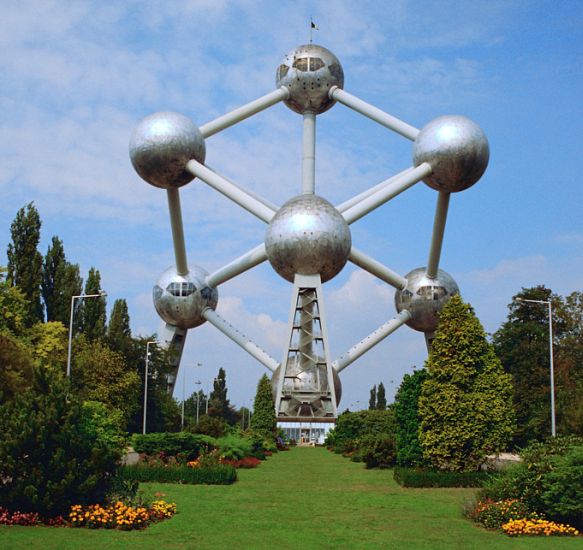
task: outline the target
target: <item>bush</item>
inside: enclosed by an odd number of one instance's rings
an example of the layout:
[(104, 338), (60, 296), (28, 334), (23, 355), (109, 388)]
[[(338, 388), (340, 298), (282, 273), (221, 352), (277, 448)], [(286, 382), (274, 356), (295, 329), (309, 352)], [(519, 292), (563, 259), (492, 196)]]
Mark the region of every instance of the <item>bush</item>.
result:
[(134, 434), (132, 437), (132, 444), (136, 452), (151, 455), (161, 455), (179, 457), (180, 461), (184, 462), (196, 459), (201, 453), (209, 451), (216, 446), (216, 440), (208, 436), (183, 432), (173, 433), (169, 432), (142, 434)]
[(45, 517), (55, 516), (67, 513), (72, 504), (91, 504), (103, 501), (117, 468), (118, 453), (99, 436), (95, 427), (85, 416), (81, 403), (70, 391), (69, 382), (60, 373), (47, 368), (36, 368), (33, 372), (33, 378), (31, 387), (0, 407), (0, 506), (12, 511), (27, 512), (36, 512)]
[(390, 467), (394, 464), (396, 455), (396, 447), (394, 437), (387, 434), (368, 434), (358, 440), (357, 446), (358, 450), (358, 454), (366, 465), (366, 469), (378, 467), (381, 468), (386, 468)]
[(459, 487), (481, 487), (492, 475), (488, 473), (479, 471), (471, 472), (455, 472), (439, 470), (432, 470), (413, 468), (395, 467), (394, 472), (394, 478), (396, 482), (405, 487), (420, 488)]
[(524, 502), (517, 499), (509, 499), (495, 502), (488, 499), (479, 502), (468, 515), (471, 519), (487, 528), (494, 529), (501, 529), (502, 525), (512, 520), (523, 519), (539, 519), (537, 514), (530, 511)]
[(199, 420), (198, 424), (189, 427), (189, 430), (196, 434), (201, 434), (216, 438), (222, 437), (226, 433), (228, 425), (223, 419), (215, 416), (204, 415)]
[(217, 439), (216, 441), (221, 457), (231, 460), (239, 460), (252, 455), (253, 447), (253, 442), (249, 439), (233, 434)]
[(187, 466), (161, 466), (155, 467), (140, 464), (133, 466), (125, 466), (121, 468), (120, 476), (127, 481), (170, 483), (199, 484), (225, 485), (234, 483), (237, 479), (236, 469), (228, 465), (218, 465), (211, 467), (192, 468)]

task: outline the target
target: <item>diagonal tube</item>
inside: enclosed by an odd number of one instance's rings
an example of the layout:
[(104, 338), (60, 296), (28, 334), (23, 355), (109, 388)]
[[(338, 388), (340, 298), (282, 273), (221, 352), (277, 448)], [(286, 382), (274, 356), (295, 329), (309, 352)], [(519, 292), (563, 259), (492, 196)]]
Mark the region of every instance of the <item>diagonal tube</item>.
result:
[(450, 192), (440, 191), (438, 197), (436, 208), (429, 255), (426, 271), (428, 277), (433, 279), (437, 276), (443, 240), (446, 223), (450, 197)]
[(355, 345), (332, 363), (332, 367), (339, 373), (367, 352), (373, 347), (399, 328), (411, 318), (411, 314), (408, 310), (404, 310), (393, 319), (385, 323), (364, 339)]
[(234, 184), (195, 160), (190, 160), (186, 165), (186, 169), (219, 192), (229, 198), (237, 204), (266, 223), (268, 223), (276, 212), (268, 207), (263, 203), (255, 198), (242, 188)]
[(329, 97), (380, 124), (413, 141), (415, 140), (419, 132), (418, 129), (370, 104), (347, 92), (340, 88), (333, 86), (329, 92)]
[(265, 244), (263, 243), (256, 247), (224, 266), (207, 276), (206, 281), (207, 285), (214, 288), (250, 269), (258, 265), (267, 259)]
[(353, 206), (377, 192), (394, 183), (394, 181), (402, 175), (412, 171), (414, 167), (409, 167), (398, 174), (387, 179), (372, 187), (340, 204), (336, 208), (341, 214)]
[(402, 290), (406, 288), (408, 282), (406, 278), (394, 272), (379, 262), (352, 246), (349, 257), (349, 260), (354, 264), (399, 290)]
[(200, 128), (203, 137), (207, 138), (237, 123), (242, 121), (251, 116), (258, 113), (279, 102), (289, 97), (289, 92), (287, 88), (283, 86), (249, 103), (236, 109), (231, 112), (221, 116), (214, 120), (204, 124)]
[(213, 310), (207, 307), (202, 314), (205, 319), (246, 351), (269, 370), (273, 372), (278, 368), (279, 363), (262, 349), (240, 332)]
[(424, 162), (415, 168), (406, 170), (397, 175), (392, 183), (382, 188), (345, 211), (342, 214), (347, 223), (351, 224), (414, 185), (419, 181), (431, 174), (432, 170), (429, 163)]
[(167, 195), (169, 210), (172, 234), (177, 273), (182, 276), (188, 274), (188, 268), (182, 219), (179, 190), (174, 189), (167, 189)]

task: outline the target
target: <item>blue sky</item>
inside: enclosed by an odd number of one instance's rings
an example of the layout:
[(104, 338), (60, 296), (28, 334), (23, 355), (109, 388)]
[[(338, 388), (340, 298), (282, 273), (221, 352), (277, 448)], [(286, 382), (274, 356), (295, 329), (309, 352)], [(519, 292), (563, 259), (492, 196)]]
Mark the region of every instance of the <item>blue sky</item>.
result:
[[(165, 1), (85, 2), (4, 0), (0, 5), (0, 246), (4, 264), (10, 224), (19, 207), (34, 200), (43, 221), (41, 253), (56, 233), (63, 240), (68, 259), (80, 264), (84, 278), (90, 266), (99, 267), (110, 306), (116, 298), (127, 298), (135, 334), (154, 333), (160, 324), (151, 301), (151, 288), (160, 274), (174, 261), (165, 193), (143, 182), (132, 169), (128, 155), (129, 135), (141, 118), (160, 109), (182, 112), (200, 125), (273, 89), (277, 67), (285, 53), (308, 40), (310, 15), (319, 27), (313, 40), (334, 52), (343, 64), (346, 90), (419, 128), (442, 114), (464, 114), (481, 125), (488, 137), (492, 154), (488, 171), (475, 186), (452, 197), (440, 266), (452, 275), (490, 333), (505, 319), (511, 296), (523, 286), (544, 284), (561, 294), (583, 289), (583, 194), (579, 167), (583, 141), (583, 4), (577, 1), (413, 1), (351, 2)], [(301, 117), (281, 104), (207, 140), (207, 164), (279, 205), (300, 191)], [(316, 191), (336, 204), (411, 165), (411, 143), (338, 104), (317, 119)], [(437, 193), (421, 183), (351, 227), (354, 245), (402, 274), (426, 263)], [(266, 226), (196, 179), (181, 191), (189, 262), (213, 271), (262, 241)], [(265, 264), (220, 287), (219, 312), (278, 359), (282, 356), (291, 287)], [(324, 288), (333, 359), (395, 314), (392, 289), (350, 265)], [(194, 380), (209, 381), (221, 366), (226, 368), (230, 399), (237, 405), (249, 404), (263, 368), (211, 326), (190, 331), (184, 355), (187, 394), (194, 389)], [(390, 395), (413, 365), (422, 365), (426, 355), (423, 335), (404, 327), (342, 373), (344, 395), (341, 407), (368, 400), (369, 387), (383, 380)]]

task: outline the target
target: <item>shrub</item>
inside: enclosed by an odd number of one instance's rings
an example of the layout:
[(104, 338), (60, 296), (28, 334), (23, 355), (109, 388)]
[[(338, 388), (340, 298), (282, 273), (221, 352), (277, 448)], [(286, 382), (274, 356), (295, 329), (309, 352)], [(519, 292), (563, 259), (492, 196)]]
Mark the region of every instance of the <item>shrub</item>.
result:
[(204, 415), (199, 419), (199, 423), (188, 428), (194, 433), (205, 435), (215, 438), (222, 437), (226, 432), (228, 425), (223, 419), (215, 416)]
[(33, 378), (31, 387), (0, 407), (0, 505), (12, 511), (35, 512), (44, 517), (66, 514), (73, 503), (89, 504), (103, 501), (116, 471), (118, 454), (97, 433), (84, 416), (84, 410), (78, 399), (70, 392), (69, 383), (62, 374), (49, 368), (36, 368), (33, 372)]
[(392, 435), (382, 434), (369, 434), (359, 439), (357, 444), (358, 452), (367, 469), (376, 467), (383, 468), (387, 468), (393, 465), (395, 461), (396, 451), (395, 440)]
[(454, 472), (439, 470), (431, 470), (416, 468), (395, 467), (394, 472), (394, 478), (396, 482), (405, 487), (423, 488), (424, 487), (481, 487), (491, 476), (491, 474), (479, 471), (471, 472)]
[(192, 468), (187, 466), (177, 466), (151, 467), (139, 464), (134, 466), (125, 466), (121, 468), (121, 474), (125, 480), (135, 480), (141, 482), (149, 482), (172, 483), (226, 485), (234, 483), (237, 478), (236, 470), (232, 466), (219, 464), (215, 466), (211, 467)]
[(218, 439), (216, 441), (221, 457), (232, 460), (239, 460), (247, 456), (251, 456), (253, 449), (253, 442), (249, 439), (232, 434)]
[(524, 502), (517, 499), (509, 499), (495, 502), (488, 499), (478, 502), (474, 509), (468, 515), (471, 519), (487, 528), (494, 529), (500, 529), (503, 524), (511, 520), (524, 519), (540, 519), (536, 513), (530, 511)]
[(160, 432), (162, 433), (140, 434), (134, 434), (132, 437), (132, 444), (136, 452), (151, 455), (179, 457), (179, 461), (184, 462), (196, 459), (200, 454), (208, 451), (215, 447), (216, 443), (215, 439), (208, 436), (183, 432), (172, 433), (168, 432)]

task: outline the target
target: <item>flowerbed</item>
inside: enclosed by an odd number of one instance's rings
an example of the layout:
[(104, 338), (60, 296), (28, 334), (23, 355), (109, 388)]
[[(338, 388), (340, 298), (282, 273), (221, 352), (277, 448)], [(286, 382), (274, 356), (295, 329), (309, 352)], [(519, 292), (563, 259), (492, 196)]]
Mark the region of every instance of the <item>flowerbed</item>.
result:
[(142, 529), (155, 522), (170, 518), (176, 513), (176, 504), (159, 500), (153, 502), (150, 507), (140, 506), (136, 507), (127, 505), (120, 501), (112, 505), (104, 506), (98, 504), (85, 506), (79, 505), (72, 506), (67, 520), (60, 516), (43, 521), (41, 517), (35, 513), (10, 512), (0, 507), (0, 524), (9, 525), (26, 525), (26, 526), (43, 524), (51, 526), (84, 527), (94, 529), (99, 528), (129, 530)]
[(502, 525), (502, 530), (509, 536), (527, 535), (536, 536), (579, 536), (579, 531), (571, 526), (542, 519), (514, 519)]

